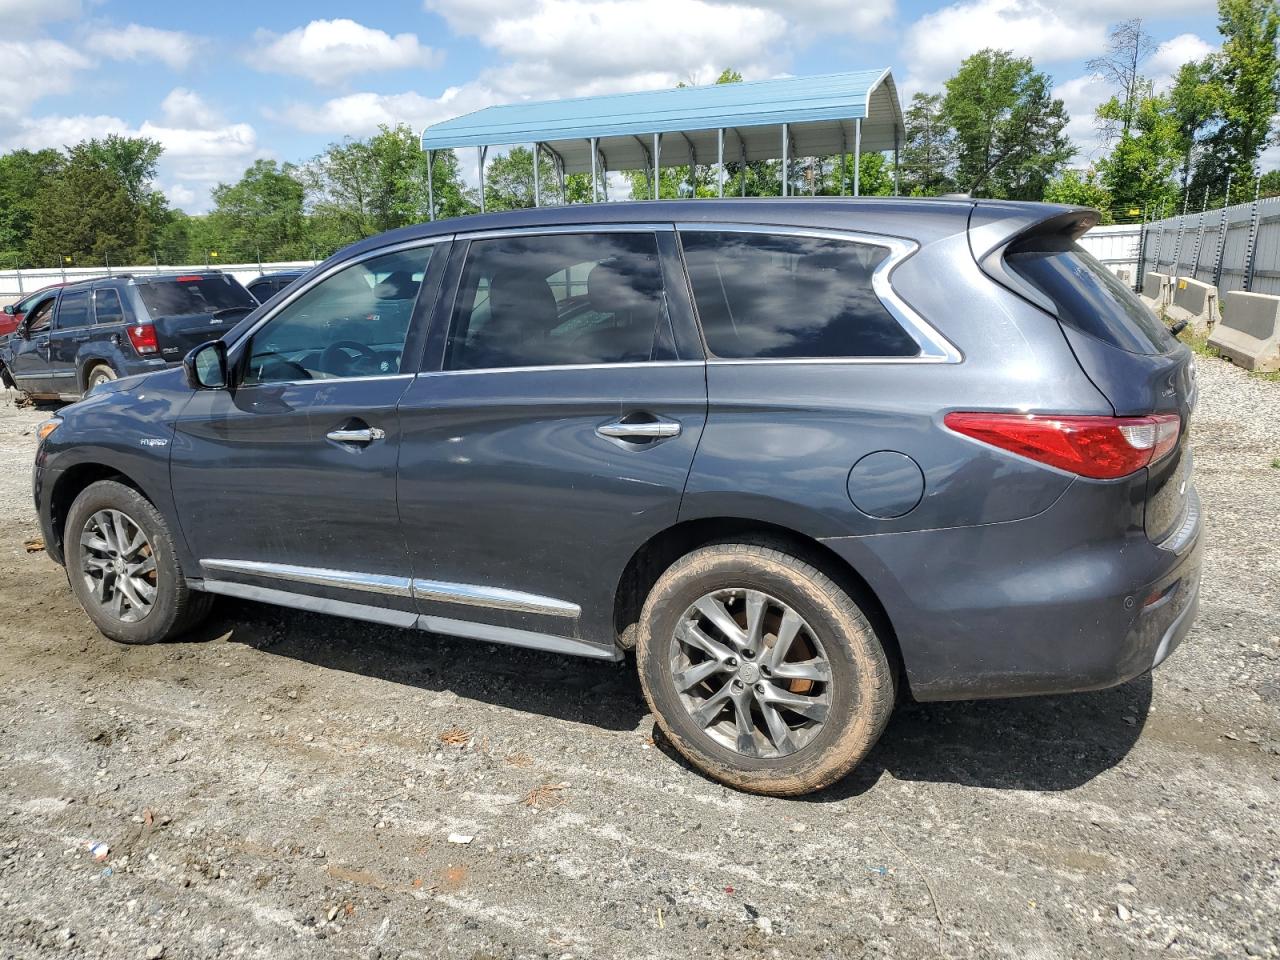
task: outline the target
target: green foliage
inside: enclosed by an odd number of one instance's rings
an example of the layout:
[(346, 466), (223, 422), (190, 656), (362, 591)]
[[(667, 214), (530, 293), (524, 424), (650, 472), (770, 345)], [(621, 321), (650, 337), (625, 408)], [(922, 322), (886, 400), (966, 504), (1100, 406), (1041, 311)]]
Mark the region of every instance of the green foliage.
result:
[(1280, 108), (1280, 58), (1277, 53), (1277, 38), (1280, 33), (1280, 11), (1275, 0), (1219, 0), (1219, 31), (1223, 38), (1222, 50), (1209, 58), (1214, 126), (1204, 139), (1204, 151), (1198, 162), (1193, 183), (1193, 196), (1206, 186), (1213, 195), (1224, 192), (1228, 173), (1246, 196), (1250, 196), (1255, 166), (1271, 135), (1272, 119)]
[(305, 247), (304, 187), (291, 163), (279, 167), (274, 160), (258, 159), (234, 185), (219, 184), (212, 192), (215, 205), (209, 219), (215, 223), (222, 236), (220, 258), (228, 262), (243, 262), (299, 259), (307, 255)]
[(940, 114), (955, 133), (956, 152), (955, 179), (960, 189), (978, 196), (1036, 200), (1041, 199), (1048, 181), (1060, 170), (1075, 152), (1064, 132), (1068, 119), (1062, 100), (1051, 98), (1049, 76), (1035, 70), (1030, 58), (1016, 58), (1009, 51), (985, 49), (965, 59), (956, 74), (948, 80)]
[(28, 246), (29, 257), (33, 262), (51, 265), (61, 264), (68, 255), (77, 265), (132, 262), (145, 254), (144, 208), (131, 197), (116, 171), (88, 152), (74, 150), (59, 176), (47, 182), (38, 195), (37, 209)]
[(19, 150), (0, 157), (0, 268), (7, 268), (30, 260), (29, 243), (34, 222), (38, 209), (38, 196), (61, 172), (65, 162), (63, 155), (53, 149), (35, 151)]
[(102, 140), (94, 139), (86, 140), (67, 149), (71, 163), (81, 162), (104, 168), (112, 173), (124, 188), (129, 198), (136, 203), (142, 203), (149, 191), (156, 174), (159, 159), (163, 152), (163, 147), (159, 142), (146, 138), (130, 138), (112, 134)]
[[(533, 153), (528, 147), (515, 147), (508, 154), (495, 158), (486, 165), (485, 188), (486, 210), (494, 211), (534, 207), (535, 193)], [(539, 157), (539, 174), (541, 182), (542, 200), (544, 204), (555, 202), (559, 192), (553, 163), (546, 155)]]
[[(1121, 132), (1110, 154), (1098, 162), (1099, 187), (1110, 195), (1112, 205), (1126, 212), (1136, 209), (1153, 219), (1162, 211), (1172, 210), (1180, 194), (1173, 182), (1173, 177), (1184, 155), (1178, 117), (1174, 112), (1171, 97), (1143, 94), (1129, 109), (1129, 128)], [(1103, 122), (1122, 123), (1126, 108), (1117, 96), (1098, 107), (1097, 116)]]
[(950, 173), (955, 157), (955, 143), (954, 132), (947, 124), (942, 114), (943, 96), (937, 93), (931, 94), (920, 92), (915, 94), (904, 116), (905, 140), (900, 153), (899, 166), (900, 188), (903, 193), (914, 196), (934, 196), (956, 190)]
[(1271, 170), (1262, 175), (1259, 187), (1261, 197), (1267, 197), (1280, 196), (1280, 170)]
[(1113, 196), (1100, 181), (1095, 171), (1091, 170), (1083, 174), (1075, 170), (1068, 170), (1049, 182), (1045, 190), (1044, 200), (1050, 202), (1091, 207), (1102, 212), (1102, 223), (1113, 222), (1111, 210), (1113, 203)]

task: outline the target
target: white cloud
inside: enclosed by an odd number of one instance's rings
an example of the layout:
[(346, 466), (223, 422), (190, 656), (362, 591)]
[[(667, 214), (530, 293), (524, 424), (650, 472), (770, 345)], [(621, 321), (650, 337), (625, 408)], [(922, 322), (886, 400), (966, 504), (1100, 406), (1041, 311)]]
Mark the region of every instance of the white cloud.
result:
[(69, 92), (73, 88), (76, 73), (91, 66), (90, 61), (80, 53), (67, 45), (51, 39), (34, 39), (29, 41), (15, 40), (0, 40), (0, 118), (19, 116), (32, 104), (44, 96)]
[(415, 33), (403, 33), (392, 36), (383, 31), (367, 27), (349, 19), (316, 20), (281, 36), (262, 29), (255, 35), (260, 47), (252, 56), (251, 65), (266, 71), (303, 76), (319, 84), (338, 84), (356, 74), (394, 69), (434, 67), (441, 61), (441, 53), (420, 43)]
[[(532, 99), (671, 86), (681, 81), (709, 82), (728, 65), (752, 77), (766, 76), (777, 71), (791, 44), (790, 25), (781, 13), (743, 0), (656, 0), (645, 4), (616, 0), (535, 0), (531, 3), (506, 0), (425, 0), (428, 8), (442, 15), (455, 31), (471, 36), (504, 56), (507, 63), (482, 75), (479, 81), (502, 92), (507, 100)], [(829, 11), (837, 0), (820, 0), (817, 11)], [(873, 0), (869, 8), (878, 12), (888, 0)]]
[(864, 0), (854, 5), (845, 0), (810, 0), (799, 5), (792, 0), (710, 0), (714, 3), (727, 3), (738, 6), (747, 6), (775, 12), (785, 17), (791, 26), (807, 33), (850, 34), (864, 40), (872, 33), (886, 26), (894, 15), (896, 3), (892, 0)]
[(36, 26), (40, 23), (77, 17), (81, 11), (81, 0), (0, 0), (0, 24), (4, 25), (5, 34), (10, 34)]
[(1143, 72), (1151, 78), (1157, 90), (1165, 89), (1171, 85), (1177, 72), (1182, 65), (1189, 62), (1201, 59), (1218, 49), (1193, 33), (1184, 33), (1161, 43), (1144, 66)]
[(1050, 4), (1044, 0), (971, 0), (949, 6), (921, 17), (908, 30), (904, 47), (906, 60), (911, 69), (904, 87), (909, 91), (938, 88), (964, 58), (986, 47), (1012, 50), (1017, 55), (1030, 57), (1038, 64), (1075, 60), (1096, 54), (1106, 47), (1105, 17), (1091, 21), (1079, 16), (1074, 8)]
[(1051, 95), (1062, 100), (1070, 118), (1066, 132), (1079, 151), (1071, 163), (1076, 166), (1086, 166), (1101, 154), (1102, 148), (1100, 133), (1096, 124), (1095, 113), (1098, 106), (1110, 98), (1113, 92), (1102, 78), (1090, 73), (1067, 81), (1054, 88)]
[(187, 88), (177, 87), (172, 90), (161, 103), (161, 112), (166, 125), (177, 127), (186, 126), (201, 129), (207, 129), (219, 126), (224, 122), (221, 114), (213, 108), (197, 93)]
[(87, 49), (101, 56), (116, 60), (127, 60), (146, 63), (161, 62), (176, 70), (185, 68), (194, 58), (200, 46), (199, 38), (183, 32), (166, 30), (134, 24), (121, 28), (96, 28), (87, 35), (85, 42)]

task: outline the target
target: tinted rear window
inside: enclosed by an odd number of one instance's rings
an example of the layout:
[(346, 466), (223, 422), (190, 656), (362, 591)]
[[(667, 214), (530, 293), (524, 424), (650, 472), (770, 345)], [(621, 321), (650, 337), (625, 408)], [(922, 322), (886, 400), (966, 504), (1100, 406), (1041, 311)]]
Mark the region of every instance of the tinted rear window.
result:
[(1079, 245), (1064, 239), (1036, 238), (1012, 248), (1005, 258), (1012, 270), (1055, 303), (1061, 321), (1078, 330), (1132, 353), (1154, 354), (1167, 352), (1176, 342), (1165, 326), (1121, 280)]
[(710, 353), (722, 358), (820, 358), (909, 357), (919, 354), (919, 346), (886, 309), (872, 288), (872, 273), (890, 255), (886, 247), (841, 240), (760, 233), (682, 231), (681, 239), (701, 323)]
[(77, 291), (73, 292), (64, 292), (57, 309), (57, 326), (64, 329), (85, 326), (89, 321), (89, 291)]
[(167, 280), (137, 284), (137, 290), (152, 317), (169, 317), (211, 313), (218, 310), (233, 308), (255, 309), (257, 304), (246, 290), (234, 279), (226, 277), (204, 277), (193, 280)]

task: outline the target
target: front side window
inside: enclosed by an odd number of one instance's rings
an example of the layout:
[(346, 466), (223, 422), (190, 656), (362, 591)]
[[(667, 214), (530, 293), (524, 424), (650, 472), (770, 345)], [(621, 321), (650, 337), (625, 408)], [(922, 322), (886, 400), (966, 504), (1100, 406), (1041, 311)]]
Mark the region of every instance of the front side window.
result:
[(444, 367), (451, 370), (637, 362), (672, 358), (673, 353), (656, 237), (651, 233), (602, 233), (517, 236), (472, 242), (457, 296)]
[(64, 292), (57, 309), (57, 326), (61, 329), (69, 329), (83, 326), (89, 324), (90, 291)]
[(121, 301), (117, 291), (113, 289), (99, 289), (94, 292), (93, 300), (94, 304), (95, 322), (99, 324), (116, 323), (123, 322), (124, 317)]
[(56, 297), (51, 295), (49, 298), (34, 306), (26, 316), (26, 332), (30, 334), (47, 330), (50, 326)]
[(890, 254), (886, 247), (853, 241), (775, 234), (693, 230), (680, 234), (699, 317), (710, 353), (719, 358), (897, 358), (918, 356), (920, 347), (883, 305), (872, 286), (873, 273)]
[(244, 383), (259, 383), (399, 374), (415, 303), (433, 247), (428, 246), (392, 253), (353, 264), (328, 277), (280, 310), (252, 335), (247, 351)]

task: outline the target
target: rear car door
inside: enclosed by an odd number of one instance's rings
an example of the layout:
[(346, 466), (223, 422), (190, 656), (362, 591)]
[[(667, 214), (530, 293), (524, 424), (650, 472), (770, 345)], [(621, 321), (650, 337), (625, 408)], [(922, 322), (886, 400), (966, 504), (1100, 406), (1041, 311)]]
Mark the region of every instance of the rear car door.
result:
[(675, 268), (674, 235), (668, 227), (630, 226), (480, 235), (455, 246), (447, 287), (457, 289), (447, 323), (434, 323), (423, 373), (416, 378), (399, 406), (403, 433), (399, 478), (400, 515), (412, 556), (416, 596), (427, 627), (459, 635), (608, 656), (615, 650), (614, 593), (628, 560), (645, 541), (674, 523), (706, 415), (705, 368), (682, 279)]
[(92, 336), (91, 291), (87, 290), (64, 290), (59, 300), (49, 336), (49, 374), (55, 391), (62, 394), (80, 394), (81, 388), (78, 378), (77, 360), (80, 349)]
[(49, 356), (50, 334), (58, 291), (52, 291), (45, 297), (32, 304), (24, 317), (21, 325), (9, 340), (11, 355), (7, 365), (18, 389), (28, 393), (45, 394), (57, 392), (50, 374)]
[(232, 389), (197, 391), (177, 422), (171, 464), (172, 485), (183, 531), (211, 591), (272, 598), (251, 589), (285, 591), (361, 607), (326, 609), (408, 625), (415, 620), (408, 585), (409, 560), (396, 508), (396, 464), (401, 435), (396, 405), (412, 378), (422, 346), (421, 332), (449, 245), (422, 241), (374, 252), (336, 266), (291, 296), (231, 346)]

